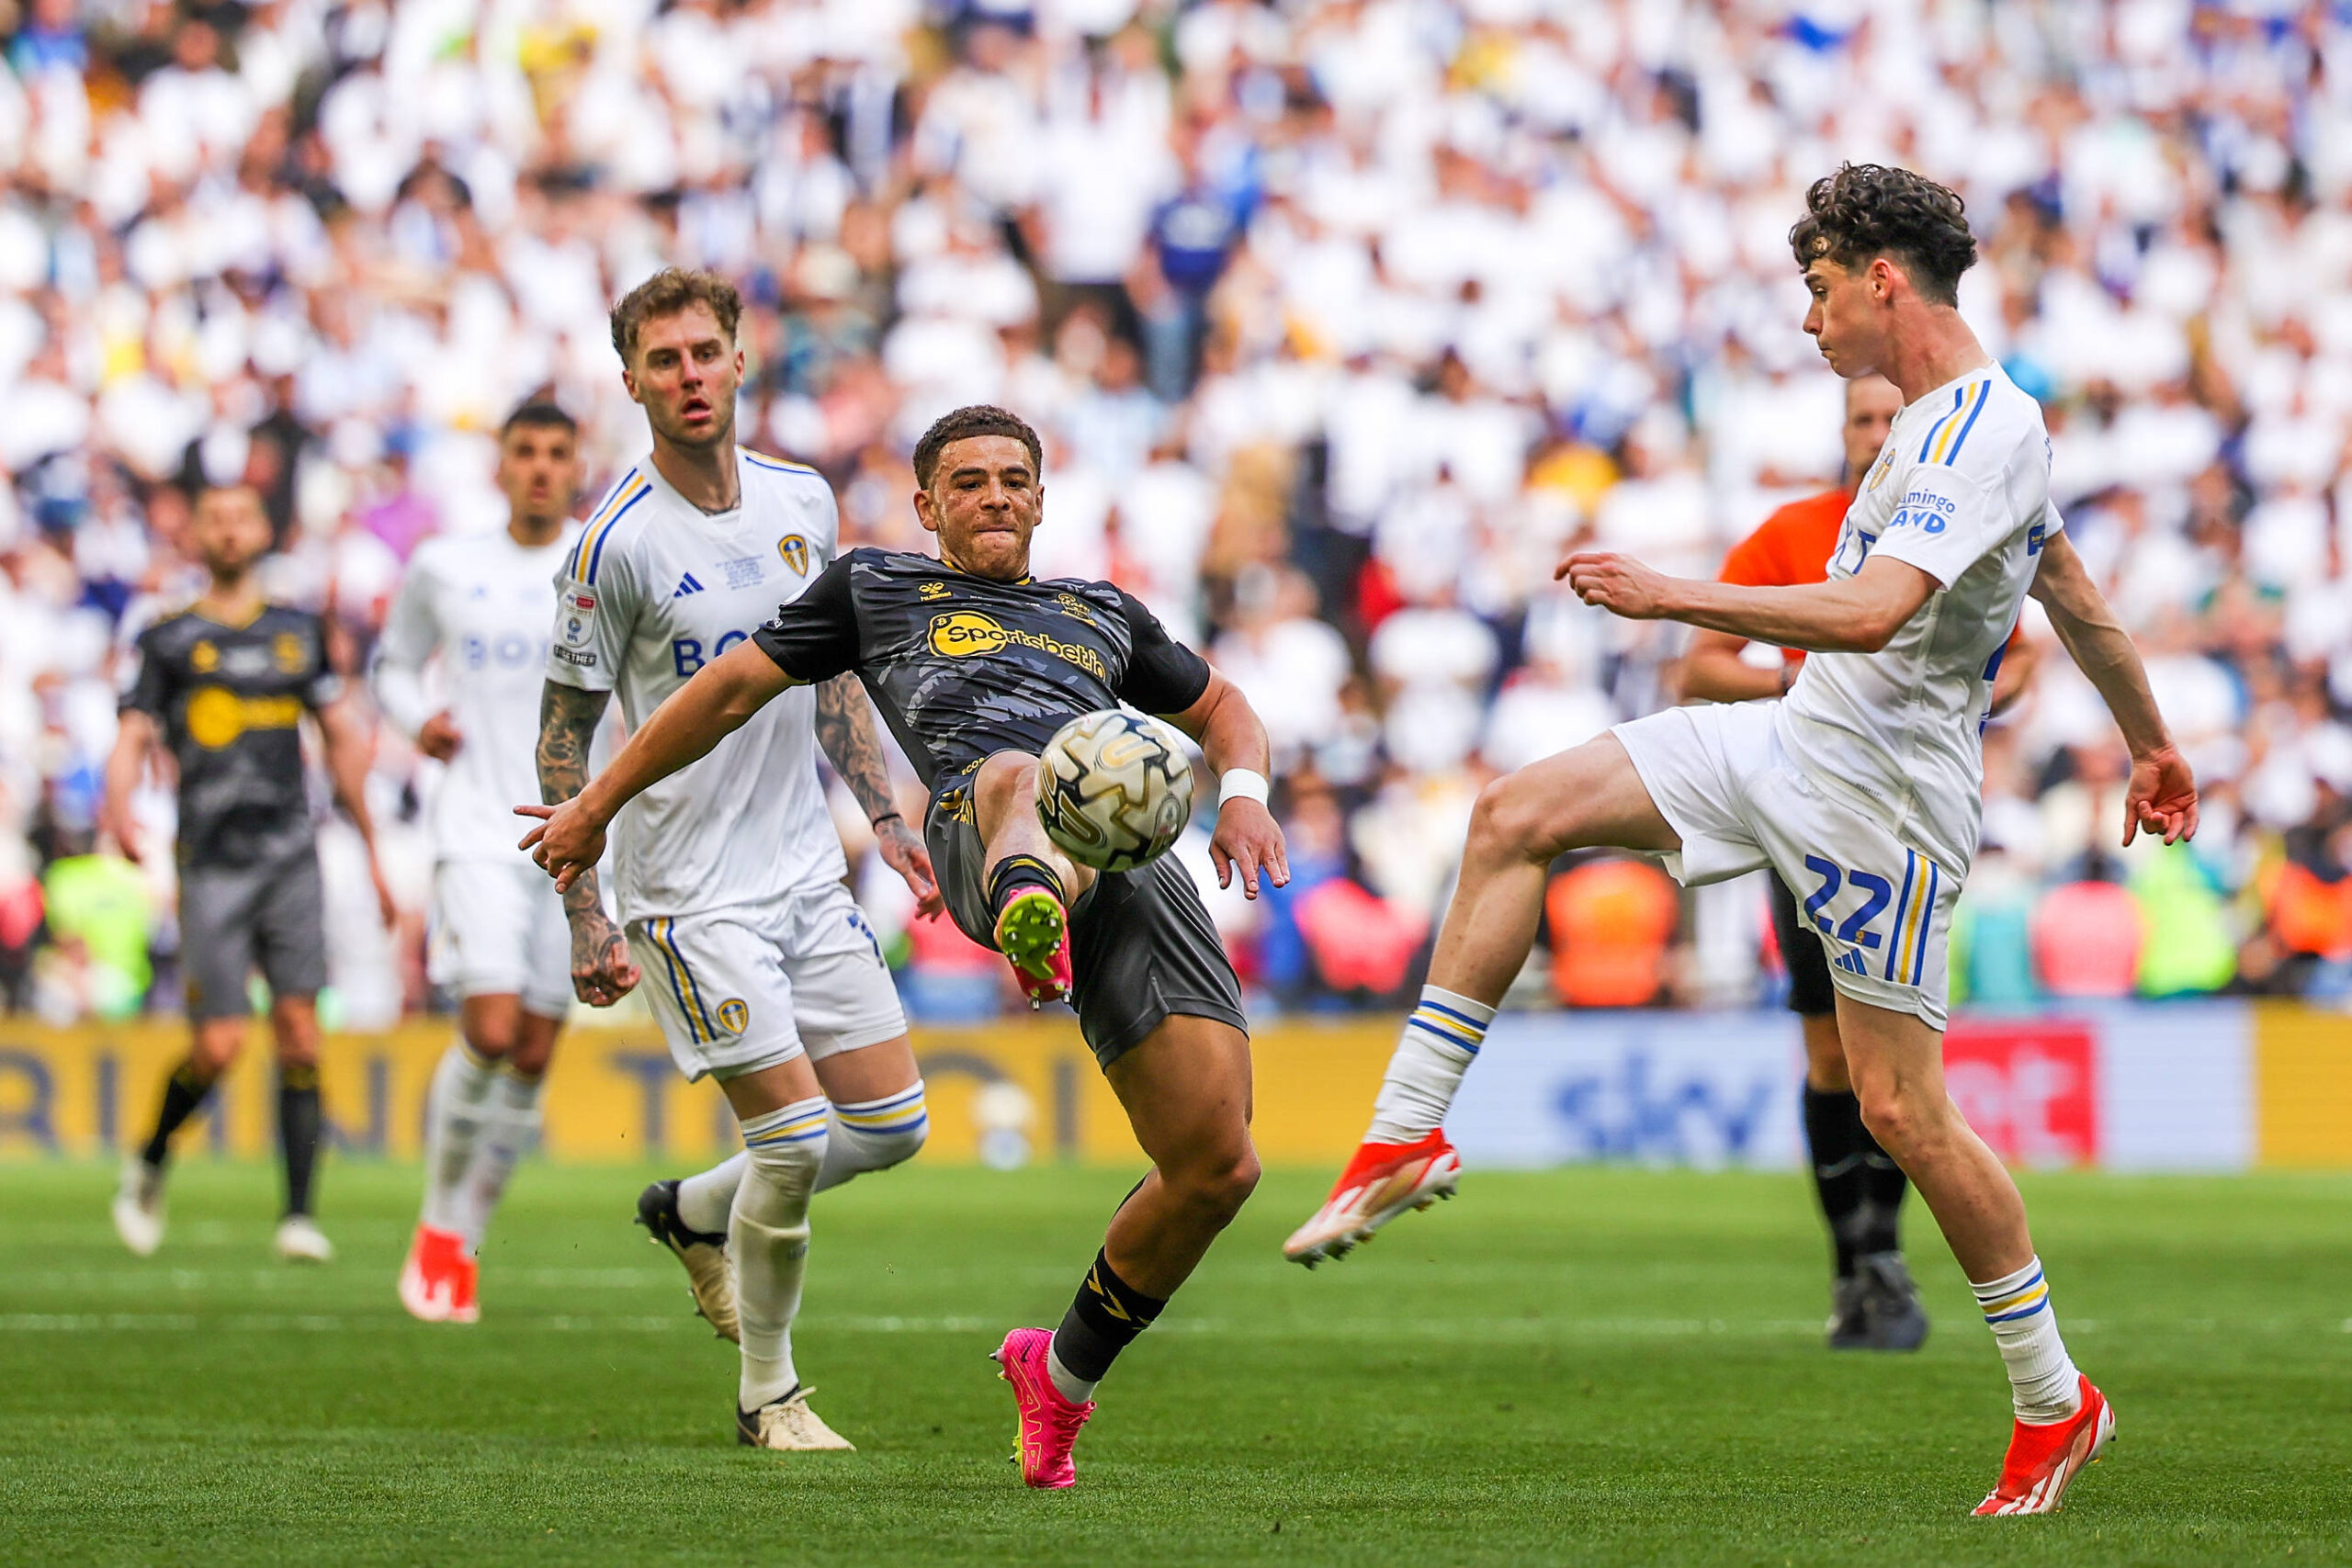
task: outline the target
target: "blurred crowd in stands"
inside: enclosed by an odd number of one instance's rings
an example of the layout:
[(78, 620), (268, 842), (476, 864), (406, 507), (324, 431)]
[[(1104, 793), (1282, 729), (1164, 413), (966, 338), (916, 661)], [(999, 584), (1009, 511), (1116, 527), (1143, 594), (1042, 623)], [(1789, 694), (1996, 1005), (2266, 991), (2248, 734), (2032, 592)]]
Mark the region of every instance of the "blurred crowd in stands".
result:
[[(1785, 237), (1807, 183), (1846, 159), (1904, 163), (1962, 191), (1983, 245), (1962, 307), (2012, 377), (2046, 403), (2060, 505), (2147, 656), (2161, 701), (2207, 792), (2194, 846), (2120, 848), (2121, 744), (2089, 688), (2053, 647), (2030, 694), (1986, 735), (1984, 848), (1962, 908), (1953, 976), (1975, 998), (2346, 991), (2352, 958), (2352, 14), (2295, 0), (0, 0), (0, 979), (8, 1005), (62, 1018), (173, 1005), (171, 868), (115, 860), (92, 828), (128, 635), (194, 583), (179, 547), (193, 486), (250, 480), (282, 534), (272, 591), (331, 615), (346, 667), (362, 670), (407, 554), (428, 534), (500, 526), (492, 434), (510, 407), (544, 388), (581, 417), (596, 488), (644, 444), (606, 334), (607, 302), (665, 261), (725, 269), (750, 299), (741, 440), (820, 465), (838, 488), (845, 542), (922, 548), (905, 456), (928, 420), (962, 401), (1006, 403), (1047, 434), (1041, 571), (1124, 583), (1241, 684), (1272, 729), (1295, 880), (1262, 904), (1213, 901), (1246, 975), (1269, 1004), (1311, 1008), (1393, 999), (1414, 981), (1481, 781), (1674, 700), (1678, 631), (1589, 613), (1551, 583), (1560, 553), (1587, 541), (1701, 575), (1777, 504), (1838, 483), (1839, 389), (1799, 329), (1804, 301)], [(1756, 881), (1683, 895), (1641, 862), (1562, 867), (1523, 1001), (1737, 1003), (1769, 997), (1779, 969)], [(431, 855), (415, 810), (433, 770), (386, 726), (373, 781), (406, 916), (385, 932), (346, 830), (325, 830), (337, 1017), (364, 1025), (431, 1002), (419, 961)], [(1001, 966), (941, 923), (906, 927), (902, 892), (861, 868), (919, 1013), (977, 1016), (1001, 1004)]]

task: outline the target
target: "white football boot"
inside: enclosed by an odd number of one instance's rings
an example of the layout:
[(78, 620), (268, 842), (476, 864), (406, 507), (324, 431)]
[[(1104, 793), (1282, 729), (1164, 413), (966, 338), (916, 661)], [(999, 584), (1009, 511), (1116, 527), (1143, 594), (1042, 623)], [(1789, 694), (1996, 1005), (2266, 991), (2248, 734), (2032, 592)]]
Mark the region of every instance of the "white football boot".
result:
[(309, 1215), (290, 1213), (281, 1221), (275, 1233), (274, 1248), (277, 1257), (290, 1262), (326, 1263), (335, 1256), (333, 1245)]
[(163, 1172), (134, 1155), (126, 1158), (118, 1192), (111, 1204), (112, 1222), (120, 1240), (133, 1255), (143, 1258), (153, 1255), (159, 1248), (165, 1228)]

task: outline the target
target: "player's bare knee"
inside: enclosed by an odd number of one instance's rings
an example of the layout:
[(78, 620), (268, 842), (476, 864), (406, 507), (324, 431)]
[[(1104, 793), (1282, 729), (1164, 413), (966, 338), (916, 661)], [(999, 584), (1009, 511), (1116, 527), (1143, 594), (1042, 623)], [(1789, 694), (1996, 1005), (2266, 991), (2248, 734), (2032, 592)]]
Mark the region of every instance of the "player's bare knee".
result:
[(1474, 807), (1469, 846), (1472, 856), (1491, 861), (1549, 861), (1566, 846), (1555, 844), (1561, 838), (1560, 803), (1543, 799), (1540, 791), (1521, 773), (1510, 773), (1483, 786)]
[(1162, 1169), (1162, 1178), (1186, 1205), (1220, 1229), (1237, 1216), (1254, 1190), (1261, 1176), (1261, 1166), (1253, 1148), (1245, 1142), (1239, 1148), (1215, 1157), (1188, 1163), (1174, 1172)]
[(1875, 1140), (1900, 1164), (1924, 1148), (1936, 1134), (1950, 1101), (1939, 1104), (1905, 1085), (1857, 1086), (1863, 1123)]
[(198, 1075), (208, 1081), (219, 1077), (232, 1066), (242, 1045), (244, 1030), (243, 1020), (238, 1020), (226, 1026), (207, 1024), (198, 1027), (191, 1043), (189, 1060)]
[(976, 820), (984, 839), (989, 838), (1016, 808), (1025, 807), (1034, 793), (1035, 759), (1028, 754), (1009, 751), (996, 753), (982, 763), (974, 779), (973, 789)]
[[(511, 1021), (502, 1019), (473, 1021), (468, 1024), (465, 1031), (467, 1043), (478, 1056), (490, 1061), (511, 1061), (516, 1071), (525, 1071), (524, 1064), (517, 1057), (518, 1032)], [(537, 1064), (537, 1070), (544, 1070), (545, 1063), (544, 1059)]]

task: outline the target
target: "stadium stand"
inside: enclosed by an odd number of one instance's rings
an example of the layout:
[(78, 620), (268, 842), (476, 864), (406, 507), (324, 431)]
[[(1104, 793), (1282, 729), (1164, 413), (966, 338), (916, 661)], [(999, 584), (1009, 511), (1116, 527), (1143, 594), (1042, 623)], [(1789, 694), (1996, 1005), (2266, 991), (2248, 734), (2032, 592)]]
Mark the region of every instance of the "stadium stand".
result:
[[(606, 303), (665, 261), (724, 268), (747, 288), (745, 440), (822, 467), (854, 541), (917, 547), (904, 452), (928, 420), (959, 401), (1004, 401), (1049, 433), (1045, 572), (1114, 576), (1227, 669), (1268, 720), (1295, 839), (1312, 843), (1319, 911), (1377, 908), (1384, 941), (1429, 927), (1480, 780), (1666, 702), (1677, 635), (1589, 612), (1549, 584), (1556, 554), (1588, 539), (1699, 574), (1775, 505), (1836, 482), (1838, 388), (1797, 327), (1804, 302), (1784, 238), (1806, 182), (1847, 157), (1906, 163), (1963, 192), (1984, 252), (1962, 304), (2014, 378), (2046, 402), (2061, 505), (2138, 641), (2207, 795), (2195, 847), (2115, 853), (2121, 749), (2090, 691), (2062, 657), (1987, 740), (1986, 858), (1966, 975), (2009, 1001), (2081, 966), (2050, 947), (2087, 881), (2139, 902), (2148, 940), (2098, 990), (2340, 992), (2352, 982), (2352, 23), (2341, 8), (2132, 0), (2097, 8), (1792, 0), (1735, 8), (1632, 0), (715, 0), (194, 6), (28, 0), (0, 70), (0, 982), (8, 1004), (61, 1020), (172, 1005), (169, 864), (150, 864), (145, 898), (85, 862), (127, 638), (188, 582), (178, 543), (197, 480), (252, 480), (283, 537), (275, 591), (331, 613), (347, 667), (363, 664), (405, 557), (427, 534), (497, 526), (490, 432), (526, 394), (550, 388), (587, 425), (594, 484), (631, 457)], [(330, 834), (331, 936), (341, 1014), (360, 1021), (422, 1007), (423, 836), (387, 829), (409, 915), (389, 934)], [(1214, 904), (1250, 976), (1310, 1007), (1410, 985), (1408, 966), (1331, 961), (1302, 892), (1265, 908)], [(1666, 998), (1736, 999), (1771, 983), (1759, 892), (1686, 899)], [(429, 769), (387, 730), (376, 767), (380, 819), (411, 821)], [(926, 931), (911, 962), (951, 1010), (974, 1002), (955, 942)], [(860, 888), (877, 916), (902, 917), (887, 875)]]

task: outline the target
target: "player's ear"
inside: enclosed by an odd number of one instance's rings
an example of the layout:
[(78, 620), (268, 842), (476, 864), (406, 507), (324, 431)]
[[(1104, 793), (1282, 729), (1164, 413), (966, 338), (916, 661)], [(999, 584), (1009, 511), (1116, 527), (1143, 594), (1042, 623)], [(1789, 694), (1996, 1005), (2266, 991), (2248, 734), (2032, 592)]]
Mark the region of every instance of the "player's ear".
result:
[(625, 364), (622, 374), (625, 389), (633, 402), (642, 405), (643, 400), (633, 373)]
[(925, 530), (935, 534), (939, 533), (939, 519), (933, 499), (927, 491), (920, 489), (914, 493), (913, 502), (919, 520)]

